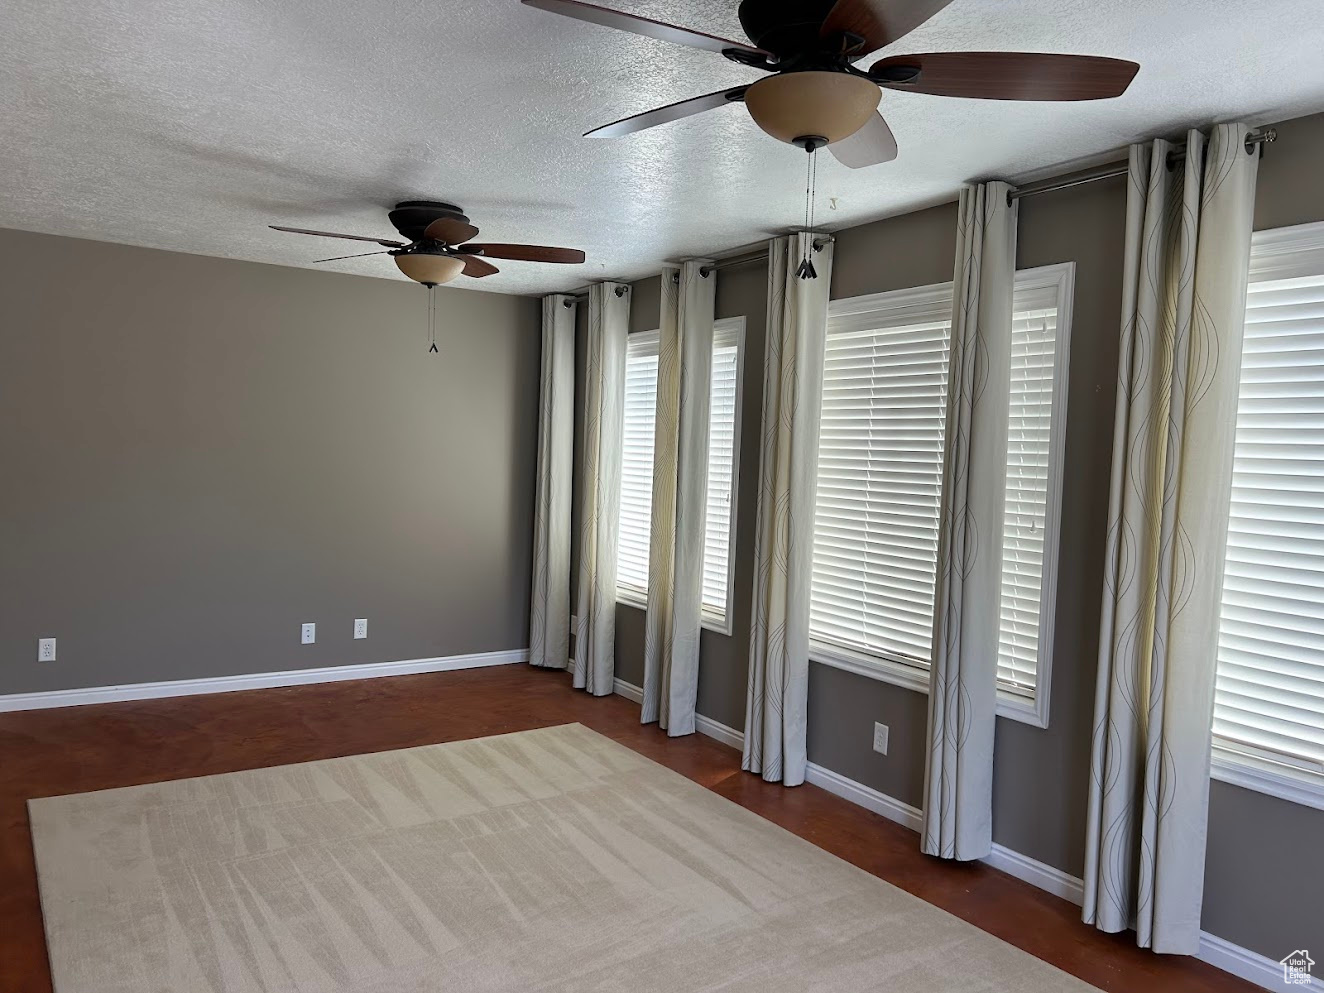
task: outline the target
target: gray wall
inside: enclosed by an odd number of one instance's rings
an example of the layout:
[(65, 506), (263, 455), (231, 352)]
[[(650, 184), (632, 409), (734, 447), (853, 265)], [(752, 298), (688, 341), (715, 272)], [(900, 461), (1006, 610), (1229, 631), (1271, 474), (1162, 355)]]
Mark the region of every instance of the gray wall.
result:
[[(426, 355), (424, 291), (415, 284), (270, 266), (0, 230), (0, 566), (0, 693), (215, 676), (526, 647), (540, 339), (538, 303), (528, 298), (440, 289), (440, 356)], [(58, 661), (36, 663), (37, 638), (58, 637)], [(318, 622), (317, 645), (299, 645), (299, 624)], [(355, 617), (369, 618), (369, 639), (351, 640)]]
[[(1074, 260), (1076, 272), (1050, 722), (1047, 730), (999, 718), (995, 742), (994, 833), (996, 842), (1076, 876), (1083, 872), (1085, 824), (1118, 349), (1126, 181), (1117, 179), (1024, 199), (1021, 208), (1017, 262), (1021, 269)], [(1324, 867), (1316, 849), (1324, 831), (1324, 812), (1214, 781), (1211, 791), (1204, 927), (1212, 933), (1276, 959), (1297, 947), (1324, 946), (1324, 915), (1318, 912)], [(924, 695), (814, 662), (810, 667), (809, 759), (914, 806), (922, 800), (927, 701)], [(736, 728), (743, 729), (756, 507), (766, 265), (756, 265), (719, 273), (718, 316), (745, 315), (749, 321), (742, 410), (741, 473), (737, 519), (736, 624), (732, 638), (703, 632), (699, 713)], [(947, 281), (953, 278), (956, 206), (948, 204), (838, 232), (831, 294), (834, 299)], [(1264, 228), (1324, 219), (1324, 115), (1278, 125), (1281, 141), (1269, 149), (1261, 165), (1255, 227)], [(617, 672), (635, 684), (642, 678), (643, 611), (623, 605), (618, 608)], [(657, 326), (657, 281), (636, 283), (632, 331)], [(890, 725), (889, 756), (871, 751), (874, 721)]]

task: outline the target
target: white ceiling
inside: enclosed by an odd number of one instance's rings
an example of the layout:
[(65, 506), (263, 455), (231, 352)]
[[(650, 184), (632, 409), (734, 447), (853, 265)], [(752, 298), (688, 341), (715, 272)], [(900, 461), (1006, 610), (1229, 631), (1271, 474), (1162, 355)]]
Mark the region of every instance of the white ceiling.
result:
[[(506, 0), (4, 0), (0, 14), (0, 226), (293, 266), (356, 250), (353, 244), (268, 231), (272, 223), (391, 237), (384, 211), (400, 198), (448, 199), (464, 206), (486, 239), (563, 245), (587, 250), (588, 265), (565, 267), (510, 262), (474, 288), (522, 294), (567, 289), (601, 277), (635, 278), (655, 272), (662, 261), (735, 249), (797, 224), (803, 212), (804, 153), (762, 135), (738, 105), (629, 137), (582, 140), (580, 132), (627, 114), (757, 78), (758, 74), (712, 55), (564, 19)], [(1105, 153), (1138, 138), (1219, 120), (1275, 121), (1324, 109), (1324, 17), (1318, 0), (954, 0), (951, 6), (889, 51), (1010, 50), (1078, 52), (1133, 59), (1143, 68), (1124, 98), (1092, 104), (1012, 104), (884, 93), (882, 108), (901, 145), (897, 162), (852, 172), (824, 155), (819, 167), (820, 221), (834, 229), (952, 198), (961, 181), (984, 177), (1024, 178)], [(739, 38), (734, 0), (616, 0), (616, 7)], [(401, 278), (388, 257), (330, 264), (341, 271)]]

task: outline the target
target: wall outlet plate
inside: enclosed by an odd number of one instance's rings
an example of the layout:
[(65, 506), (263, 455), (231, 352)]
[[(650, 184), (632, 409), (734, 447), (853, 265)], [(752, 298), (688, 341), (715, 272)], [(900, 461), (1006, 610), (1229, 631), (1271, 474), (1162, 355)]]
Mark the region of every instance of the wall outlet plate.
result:
[(301, 645), (314, 644), (316, 640), (316, 624), (311, 622), (302, 624), (301, 629)]
[(363, 619), (355, 619), (353, 627), (353, 639), (367, 639), (367, 618)]
[(880, 754), (886, 755), (888, 750), (889, 726), (876, 722), (874, 726), (873, 745), (873, 749)]
[(39, 643), (37, 660), (40, 662), (52, 662), (56, 660), (56, 638), (40, 638)]

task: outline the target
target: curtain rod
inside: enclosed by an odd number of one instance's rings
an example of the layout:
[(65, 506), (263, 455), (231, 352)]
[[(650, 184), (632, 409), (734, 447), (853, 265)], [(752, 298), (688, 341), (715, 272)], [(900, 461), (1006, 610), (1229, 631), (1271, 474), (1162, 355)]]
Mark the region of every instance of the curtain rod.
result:
[[(1010, 191), (1007, 196), (1009, 204), (1024, 197), (1055, 191), (1106, 179), (1128, 175), (1129, 167), (1127, 163), (1113, 163), (1065, 176), (1034, 182)], [(762, 260), (768, 257), (767, 248), (719, 260), (699, 270), (705, 276), (713, 271)], [(1278, 136), (1276, 129), (1270, 127), (1247, 132), (1244, 143), (1248, 153), (1261, 146), (1275, 142)], [(1169, 167), (1185, 160), (1185, 145), (1170, 152), (1168, 159)], [(565, 294), (568, 298), (566, 305), (570, 306), (569, 300), (586, 300), (589, 293), (585, 290), (570, 294)], [(830, 239), (815, 239), (814, 250), (820, 250)]]
[[(769, 253), (767, 247), (754, 251), (718, 260), (712, 264), (701, 268), (700, 272), (705, 277), (714, 271), (758, 261), (768, 258)], [(832, 236), (815, 239), (813, 244), (815, 251), (819, 251), (833, 240)], [(586, 289), (573, 293), (561, 294), (572, 300), (584, 300), (589, 296)], [(623, 294), (618, 290), (618, 296)], [(674, 278), (679, 279), (678, 275)]]
[[(557, 294), (567, 298), (564, 303), (564, 306), (569, 307), (573, 305), (571, 301), (587, 300), (589, 293), (588, 288), (572, 293)], [(615, 294), (618, 298), (624, 296), (630, 289), (626, 286), (616, 286)]]
[[(767, 259), (770, 251), (766, 248), (718, 260), (709, 266), (705, 266), (700, 269), (701, 274), (705, 276), (714, 271)], [(822, 238), (816, 238), (813, 243), (814, 250), (819, 251), (835, 239), (830, 236)]]
[[(1008, 193), (1008, 204), (1023, 197), (1064, 189), (1106, 179), (1128, 175), (1128, 163), (1112, 163), (1063, 177), (1057, 177), (1025, 185)], [(1245, 145), (1248, 154), (1258, 146), (1273, 143), (1277, 138), (1276, 128), (1267, 128), (1246, 132)], [(1185, 159), (1185, 146), (1173, 150), (1168, 157), (1168, 165), (1173, 166)]]

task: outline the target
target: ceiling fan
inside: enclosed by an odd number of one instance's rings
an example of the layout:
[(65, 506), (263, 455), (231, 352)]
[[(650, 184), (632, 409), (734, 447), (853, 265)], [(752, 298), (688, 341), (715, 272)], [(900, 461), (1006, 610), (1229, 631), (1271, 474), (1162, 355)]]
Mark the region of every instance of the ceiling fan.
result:
[(620, 135), (639, 131), (736, 102), (743, 102), (757, 125), (772, 136), (812, 152), (825, 145), (845, 166), (859, 168), (890, 161), (898, 155), (895, 137), (878, 111), (880, 88), (941, 96), (1003, 100), (1070, 101), (1102, 99), (1120, 96), (1140, 69), (1135, 62), (1092, 56), (1003, 52), (948, 52), (888, 56), (863, 71), (854, 63), (902, 38), (950, 4), (946, 0), (741, 0), (738, 16), (751, 45), (576, 0), (523, 0), (527, 5), (584, 21), (710, 51), (744, 65), (773, 74), (755, 82), (680, 101), (596, 128), (586, 134)]
[(470, 241), (480, 233), (460, 208), (448, 203), (433, 201), (405, 201), (397, 204), (387, 217), (405, 241), (270, 225), (273, 230), (378, 244), (387, 250), (315, 260), (319, 263), (373, 255), (390, 254), (403, 275), (430, 287), (448, 282), (461, 274), (476, 278), (486, 277), (500, 271), (486, 259), (516, 260), (549, 263), (576, 264), (585, 262), (585, 252), (574, 249), (503, 243), (477, 243)]

